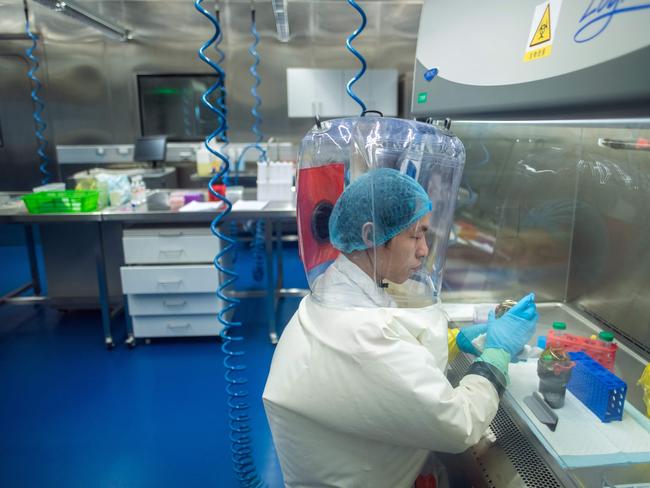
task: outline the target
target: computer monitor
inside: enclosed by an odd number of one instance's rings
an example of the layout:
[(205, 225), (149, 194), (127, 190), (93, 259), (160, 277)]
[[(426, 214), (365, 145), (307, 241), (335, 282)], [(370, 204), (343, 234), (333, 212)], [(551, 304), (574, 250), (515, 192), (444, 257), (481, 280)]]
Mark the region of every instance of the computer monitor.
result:
[[(218, 76), (214, 74), (193, 74), (137, 74), (137, 83), (141, 136), (148, 136), (166, 134), (170, 140), (179, 141), (200, 141), (213, 131), (216, 123), (214, 114), (202, 103), (201, 98), (205, 91), (218, 81)], [(219, 89), (210, 96), (210, 101), (214, 103), (219, 95)]]
[(164, 162), (166, 158), (166, 154), (167, 136), (163, 135), (158, 135), (156, 136), (147, 136), (138, 138), (135, 144), (134, 153), (134, 161), (152, 162), (155, 168), (158, 162)]

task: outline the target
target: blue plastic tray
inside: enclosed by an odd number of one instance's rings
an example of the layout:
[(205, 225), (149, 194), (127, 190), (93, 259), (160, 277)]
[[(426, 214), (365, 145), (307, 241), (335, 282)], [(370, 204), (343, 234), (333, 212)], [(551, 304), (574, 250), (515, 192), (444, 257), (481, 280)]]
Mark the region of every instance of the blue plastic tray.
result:
[(569, 352), (569, 356), (576, 364), (573, 370), (571, 378), (567, 386), (569, 390), (603, 422), (608, 422), (622, 419), (627, 389), (626, 383), (583, 352)]

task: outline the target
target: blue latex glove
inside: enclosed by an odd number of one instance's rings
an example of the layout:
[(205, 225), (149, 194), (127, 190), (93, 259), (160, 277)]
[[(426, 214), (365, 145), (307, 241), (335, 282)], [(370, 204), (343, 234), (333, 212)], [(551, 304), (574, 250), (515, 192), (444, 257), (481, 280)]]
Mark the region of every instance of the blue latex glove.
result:
[(487, 324), (478, 324), (470, 326), (462, 328), (456, 337), (456, 343), (461, 351), (478, 356), (480, 353), (472, 343), (472, 341), (487, 331)]
[(506, 350), (510, 354), (513, 361), (527, 342), (528, 343), (534, 334), (538, 316), (535, 304), (535, 293), (531, 293), (523, 298), (505, 314), (498, 319), (495, 318), (494, 312), (490, 312), (487, 326), (486, 349), (491, 348)]

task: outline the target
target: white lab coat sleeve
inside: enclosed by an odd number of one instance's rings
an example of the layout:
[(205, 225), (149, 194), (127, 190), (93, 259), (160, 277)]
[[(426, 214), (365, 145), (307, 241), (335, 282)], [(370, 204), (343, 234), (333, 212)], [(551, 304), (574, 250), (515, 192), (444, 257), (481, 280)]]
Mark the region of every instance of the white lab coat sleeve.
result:
[(454, 453), (462, 452), (477, 442), (486, 430), (497, 411), (499, 399), (496, 389), (486, 378), (476, 375), (469, 375), (462, 379), (458, 387), (454, 389), (442, 371), (437, 367), (431, 353), (422, 346), (394, 338), (384, 336), (380, 339), (375, 337), (372, 342), (381, 341), (381, 345), (375, 343), (366, 350), (370, 352), (358, 358), (357, 368), (348, 373), (352, 376), (342, 381), (350, 387), (350, 412), (333, 416), (335, 428), (346, 430), (353, 434), (391, 444)]

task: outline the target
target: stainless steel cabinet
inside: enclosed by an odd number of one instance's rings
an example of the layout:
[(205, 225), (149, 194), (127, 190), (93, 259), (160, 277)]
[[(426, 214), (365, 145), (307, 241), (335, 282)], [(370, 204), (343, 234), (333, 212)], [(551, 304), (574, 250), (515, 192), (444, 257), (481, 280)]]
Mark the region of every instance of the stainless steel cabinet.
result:
[[(324, 117), (358, 116), (360, 112), (359, 105), (349, 97), (346, 91), (346, 86), (349, 80), (356, 74), (356, 70), (310, 69), (305, 68), (288, 68), (287, 73), (287, 85), (288, 117), (313, 117), (317, 115)], [(369, 109), (381, 111), (386, 116), (397, 116), (398, 76), (398, 71), (390, 68), (380, 70), (367, 70), (363, 76), (354, 86), (353, 90), (362, 99)]]

